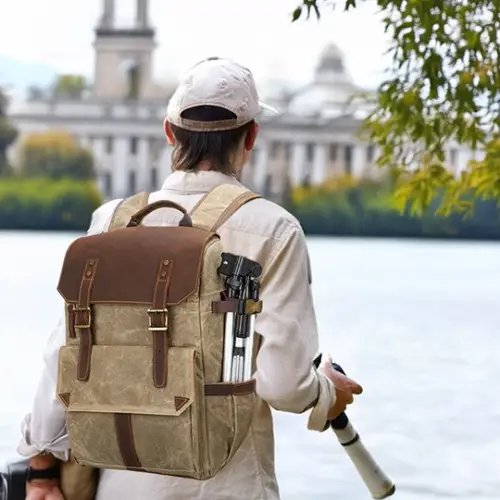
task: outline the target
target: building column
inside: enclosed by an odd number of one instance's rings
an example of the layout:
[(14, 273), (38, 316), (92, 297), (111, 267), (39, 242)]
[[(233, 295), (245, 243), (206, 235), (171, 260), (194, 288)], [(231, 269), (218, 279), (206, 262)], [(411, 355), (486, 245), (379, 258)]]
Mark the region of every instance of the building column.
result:
[(268, 164), (269, 146), (268, 142), (264, 142), (259, 148), (259, 153), (256, 159), (255, 163), (253, 167), (253, 174), (252, 183), (257, 193), (261, 193), (264, 189), (267, 175), (268, 171)]
[(92, 141), (90, 137), (88, 136), (81, 136), (78, 138), (79, 142), (79, 143), (82, 148), (91, 149), (92, 147)]
[(114, 137), (113, 162), (112, 178), (113, 190), (113, 196), (122, 198), (128, 196), (128, 187), (129, 171), (128, 167), (129, 163), (129, 137)]
[(136, 27), (142, 29), (147, 28), (149, 24), (148, 19), (148, 0), (137, 0), (136, 13)]
[(327, 145), (320, 143), (315, 144), (314, 159), (312, 168), (311, 179), (311, 185), (315, 185), (322, 184), (327, 179), (328, 175), (327, 166), (328, 154)]
[(100, 22), (100, 28), (112, 28), (114, 23), (115, 11), (115, 4), (114, 0), (104, 0), (103, 5), (103, 13)]
[(162, 186), (165, 180), (172, 172), (172, 158), (173, 146), (169, 145), (165, 140), (165, 145), (161, 148), (159, 153), (157, 162), (159, 182), (160, 187)]
[(366, 159), (366, 145), (357, 143), (353, 143), (352, 146), (352, 173), (353, 177), (357, 178), (364, 177), (365, 173)]
[(259, 160), (260, 154), (259, 149), (255, 148), (251, 151), (251, 155), (249, 160), (242, 170), (240, 182), (244, 185), (251, 190), (255, 191), (254, 178), (254, 174), (256, 166)]
[(463, 171), (467, 169), (467, 165), (469, 161), (473, 159), (472, 154), (468, 151), (459, 147), (458, 146), (456, 156), (456, 164), (453, 169), (455, 175), (459, 175)]
[(149, 142), (147, 138), (138, 138), (138, 149), (136, 158), (137, 168), (137, 189), (149, 191), (151, 188), (150, 184), (151, 172), (152, 165), (150, 161), (149, 150)]
[(294, 143), (292, 149), (291, 159), (290, 164), (290, 179), (291, 187), (302, 185), (303, 180), (305, 173), (305, 144), (301, 143)]
[(92, 142), (91, 146), (91, 150), (93, 155), (94, 161), (94, 167), (96, 174), (96, 181), (99, 189), (102, 194), (103, 192), (105, 196), (109, 196), (108, 193), (105, 193), (105, 175), (108, 170), (111, 173), (109, 162), (106, 157), (105, 148), (105, 139), (101, 137), (96, 137)]

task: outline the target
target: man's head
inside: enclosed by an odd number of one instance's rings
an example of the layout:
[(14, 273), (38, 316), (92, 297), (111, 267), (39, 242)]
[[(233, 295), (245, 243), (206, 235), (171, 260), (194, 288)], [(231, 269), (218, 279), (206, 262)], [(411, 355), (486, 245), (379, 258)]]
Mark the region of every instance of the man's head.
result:
[(207, 170), (217, 170), (227, 174), (237, 174), (247, 161), (258, 132), (258, 126), (255, 119), (267, 106), (260, 102), (253, 76), (250, 70), (229, 59), (209, 58), (192, 67), (183, 78), (170, 101), (165, 122), (165, 130), (170, 144), (174, 144), (173, 169), (186, 171)]

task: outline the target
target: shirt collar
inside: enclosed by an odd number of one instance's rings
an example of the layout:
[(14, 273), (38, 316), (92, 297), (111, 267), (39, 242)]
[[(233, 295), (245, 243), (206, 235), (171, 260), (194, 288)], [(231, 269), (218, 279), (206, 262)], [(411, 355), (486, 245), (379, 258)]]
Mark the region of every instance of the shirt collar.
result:
[(216, 171), (203, 171), (193, 172), (175, 171), (170, 174), (163, 183), (162, 190), (168, 190), (195, 193), (205, 193), (222, 184), (231, 184), (239, 186), (243, 185), (233, 177)]

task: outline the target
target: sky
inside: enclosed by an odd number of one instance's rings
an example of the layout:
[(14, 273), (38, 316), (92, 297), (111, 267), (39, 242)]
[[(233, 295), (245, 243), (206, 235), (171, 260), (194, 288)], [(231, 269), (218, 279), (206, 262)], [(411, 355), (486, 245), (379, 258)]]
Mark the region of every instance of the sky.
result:
[[(291, 13), (301, 0), (150, 0), (150, 18), (157, 31), (158, 46), (155, 61), (155, 74), (160, 82), (177, 77), (194, 63), (208, 56), (221, 56), (232, 57), (245, 64), (253, 71), (258, 82), (276, 82), (293, 87), (307, 83), (310, 79), (322, 48), (329, 42), (335, 42), (345, 54), (345, 65), (356, 83), (363, 87), (372, 87), (379, 83), (387, 60), (383, 56), (387, 43), (380, 20), (370, 2), (359, 7), (354, 12), (344, 13), (342, 7), (334, 9), (325, 5), (321, 21), (313, 19), (291, 23)], [(0, 55), (25, 64), (47, 65), (57, 72), (84, 74), (91, 77), (93, 72), (93, 31), (101, 12), (102, 0), (3, 0), (4, 4), (0, 18)], [(124, 24), (130, 24), (134, 16), (135, 0), (115, 0), (117, 16)]]

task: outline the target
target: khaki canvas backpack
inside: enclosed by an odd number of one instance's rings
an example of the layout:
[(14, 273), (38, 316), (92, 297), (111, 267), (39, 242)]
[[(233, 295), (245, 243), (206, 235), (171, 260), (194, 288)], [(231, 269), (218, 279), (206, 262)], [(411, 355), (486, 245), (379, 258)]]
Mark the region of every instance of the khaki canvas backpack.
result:
[[(228, 184), (214, 188), (189, 214), (180, 206), (168, 201), (160, 201), (147, 205), (148, 193), (141, 193), (125, 200), (115, 212), (108, 232), (78, 239), (67, 250), (57, 289), (66, 302), (66, 345), (60, 349), (57, 393), (67, 412), (67, 424), (72, 460), (62, 467), (62, 488), (67, 500), (82, 497), (70, 491), (80, 488), (75, 467), (86, 466), (80, 476), (86, 480), (95, 480), (90, 468), (127, 469), (203, 480), (212, 477), (228, 463), (247, 435), (256, 407), (254, 380), (237, 383), (221, 383), (224, 328), (224, 313), (233, 311), (233, 306), (222, 296), (223, 282), (217, 271), (221, 261), (222, 248), (217, 230), (242, 204), (260, 197), (244, 188)], [(161, 207), (176, 208), (185, 214), (177, 227), (141, 226), (142, 217)], [(260, 302), (253, 306), (258, 313)]]

